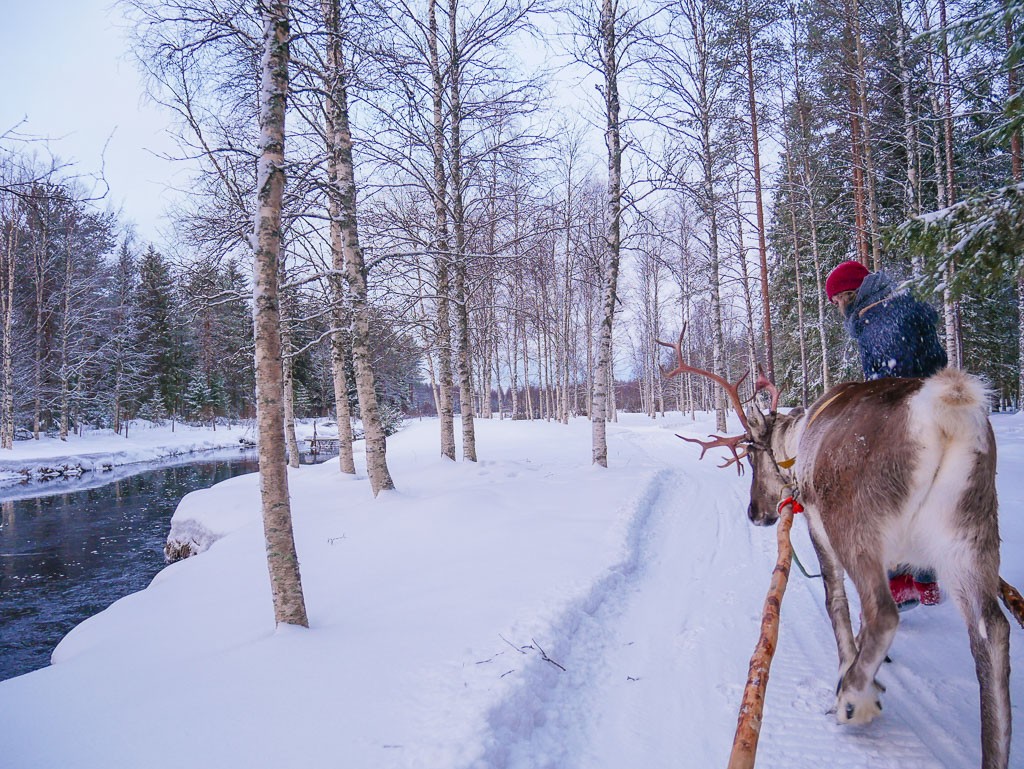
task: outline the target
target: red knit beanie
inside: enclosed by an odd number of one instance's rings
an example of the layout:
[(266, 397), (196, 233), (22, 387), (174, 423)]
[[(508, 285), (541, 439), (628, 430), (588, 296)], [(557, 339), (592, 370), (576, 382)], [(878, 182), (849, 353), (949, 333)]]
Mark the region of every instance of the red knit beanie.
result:
[(866, 276), (871, 273), (858, 261), (851, 261), (841, 263), (831, 271), (826, 280), (826, 293), (830, 302), (837, 294), (847, 291), (854, 291), (858, 290)]

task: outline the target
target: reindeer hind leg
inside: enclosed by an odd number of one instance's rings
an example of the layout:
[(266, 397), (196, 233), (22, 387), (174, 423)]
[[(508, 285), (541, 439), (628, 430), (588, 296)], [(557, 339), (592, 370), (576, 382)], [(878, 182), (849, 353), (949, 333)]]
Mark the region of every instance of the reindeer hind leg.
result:
[(980, 567), (972, 576), (959, 579), (960, 575), (952, 577), (950, 587), (966, 624), (979, 685), (981, 720), (982, 769), (1005, 769), (1008, 765), (1012, 720), (1009, 687), (1009, 642), (1010, 626), (997, 602), (998, 575), (982, 575)]
[(875, 682), (875, 675), (885, 658), (899, 623), (899, 613), (890, 593), (884, 565), (872, 558), (862, 557), (850, 571), (860, 596), (862, 613), (862, 628), (858, 637), (859, 647), (852, 663), (841, 678), (837, 693), (836, 718), (840, 724), (867, 724), (880, 714), (882, 709), (879, 697), (882, 688)]

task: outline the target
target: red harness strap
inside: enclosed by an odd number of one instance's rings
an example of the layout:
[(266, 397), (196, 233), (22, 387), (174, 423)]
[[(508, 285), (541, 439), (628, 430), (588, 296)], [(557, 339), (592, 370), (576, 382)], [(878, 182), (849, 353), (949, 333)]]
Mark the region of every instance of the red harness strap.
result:
[(777, 507), (777, 511), (780, 515), (783, 508), (787, 506), (792, 506), (792, 510), (794, 514), (800, 513), (804, 512), (804, 507), (792, 496), (788, 496), (780, 501)]

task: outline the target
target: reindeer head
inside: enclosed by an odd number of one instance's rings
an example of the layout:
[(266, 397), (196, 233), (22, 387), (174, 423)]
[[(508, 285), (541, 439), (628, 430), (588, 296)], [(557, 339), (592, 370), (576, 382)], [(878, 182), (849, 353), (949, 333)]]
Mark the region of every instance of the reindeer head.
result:
[(681, 349), (684, 329), (675, 345), (657, 340), (660, 345), (675, 349), (677, 356), (677, 367), (669, 371), (663, 371), (664, 376), (671, 377), (688, 372), (709, 378), (723, 387), (744, 430), (743, 434), (729, 437), (713, 435), (706, 441), (678, 436), (684, 440), (701, 446), (701, 460), (709, 448), (725, 447), (733, 454), (720, 467), (726, 467), (735, 464), (739, 475), (743, 473), (743, 458), (751, 465), (752, 476), (748, 516), (754, 524), (765, 526), (774, 524), (778, 518), (778, 503), (785, 495), (786, 488), (793, 486), (791, 468), (792, 464), (784, 455), (783, 440), (788, 428), (795, 420), (792, 415), (778, 415), (777, 410), (779, 392), (761, 371), (755, 384), (755, 393), (765, 390), (771, 394), (771, 406), (766, 414), (754, 404), (745, 412), (738, 390), (747, 374), (732, 384), (722, 377), (709, 371), (691, 366), (684, 362)]
[(785, 447), (787, 434), (798, 419), (803, 410), (796, 410), (788, 414), (777, 413), (778, 392), (766, 378), (759, 377), (757, 389), (761, 389), (763, 378), (764, 388), (772, 392), (772, 403), (770, 412), (763, 413), (754, 405), (747, 411), (748, 431), (750, 438), (747, 454), (752, 470), (752, 477), (748, 515), (753, 524), (766, 526), (774, 524), (778, 519), (778, 505), (781, 500), (795, 493), (796, 486), (793, 473), (794, 458), (787, 456)]

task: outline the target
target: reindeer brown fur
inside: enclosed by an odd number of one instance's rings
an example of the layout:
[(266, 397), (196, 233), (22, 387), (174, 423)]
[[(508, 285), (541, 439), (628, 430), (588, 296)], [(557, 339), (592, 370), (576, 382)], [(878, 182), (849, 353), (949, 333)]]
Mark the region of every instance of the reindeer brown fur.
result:
[[(1009, 694), (1009, 625), (996, 600), (1000, 592), (998, 513), (995, 484), (996, 446), (987, 415), (987, 394), (979, 379), (949, 368), (927, 379), (886, 379), (840, 384), (809, 407), (782, 414), (774, 409), (779, 393), (762, 377), (757, 384), (773, 391), (773, 409), (765, 414), (755, 408), (737, 411), (746, 433), (731, 449), (742, 444), (753, 471), (748, 517), (758, 526), (776, 522), (778, 501), (798, 491), (824, 577), (827, 607), (840, 655), (835, 718), (841, 723), (868, 723), (881, 713), (880, 686), (874, 681), (899, 625), (899, 614), (888, 587), (887, 569), (900, 562), (934, 568), (947, 594), (955, 600), (966, 624), (980, 688), (983, 769), (1007, 769), (1011, 732), (1011, 710)], [(843, 575), (848, 573), (860, 599), (862, 620), (859, 635), (853, 632)], [(669, 376), (686, 371), (711, 375), (683, 363), (678, 343), (679, 365)], [(730, 440), (716, 437), (715, 445), (727, 445)]]

